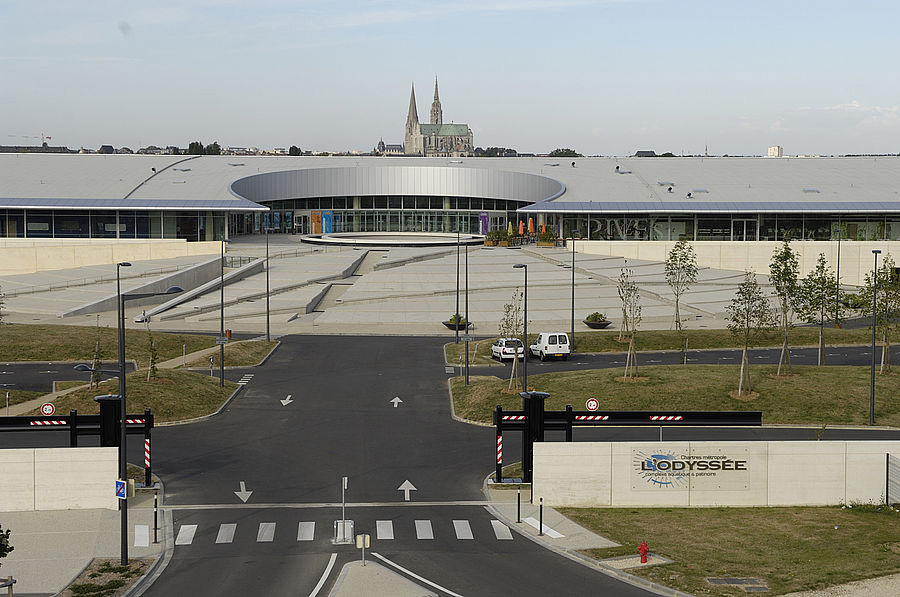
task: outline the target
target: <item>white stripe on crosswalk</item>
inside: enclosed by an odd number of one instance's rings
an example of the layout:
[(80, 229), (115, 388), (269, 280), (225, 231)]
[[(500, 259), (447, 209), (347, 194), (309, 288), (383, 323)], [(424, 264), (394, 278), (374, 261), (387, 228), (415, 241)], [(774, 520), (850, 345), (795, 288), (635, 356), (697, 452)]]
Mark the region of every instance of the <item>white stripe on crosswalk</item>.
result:
[(417, 539), (434, 539), (432, 524), (430, 520), (415, 520), (415, 524), (416, 532)]
[(510, 529), (504, 524), (498, 520), (491, 520), (492, 525), (495, 535), (498, 540), (512, 540), (513, 538)]
[(394, 540), (393, 522), (389, 520), (376, 520), (376, 538), (379, 540)]
[(182, 525), (179, 529), (179, 531), (175, 541), (175, 545), (190, 545), (192, 542), (198, 525)]
[(546, 525), (541, 524), (538, 520), (532, 517), (522, 519), (524, 520), (522, 521), (539, 530), (542, 529), (543, 534), (552, 538), (561, 538), (565, 536), (551, 528)]
[(149, 525), (135, 525), (135, 533), (134, 535), (135, 539), (134, 546), (137, 547), (149, 547)]
[(261, 522), (259, 526), (257, 537), (257, 542), (272, 542), (274, 538), (276, 523), (274, 522)]
[(299, 522), (298, 527), (297, 541), (311, 541), (314, 539), (315, 527), (315, 521), (305, 521), (303, 522)]
[(453, 525), (458, 540), (473, 540), (474, 537), (468, 520), (453, 520)]
[(236, 523), (224, 523), (219, 526), (218, 533), (215, 542), (216, 544), (227, 543), (232, 543), (236, 529)]

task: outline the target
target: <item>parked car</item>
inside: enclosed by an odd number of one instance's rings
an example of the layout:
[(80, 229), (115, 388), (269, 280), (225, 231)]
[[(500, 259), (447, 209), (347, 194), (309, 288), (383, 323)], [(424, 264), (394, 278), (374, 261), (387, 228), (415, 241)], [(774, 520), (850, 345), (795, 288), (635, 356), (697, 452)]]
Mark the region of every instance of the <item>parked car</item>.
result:
[(545, 361), (548, 358), (555, 357), (567, 360), (570, 350), (569, 340), (567, 334), (562, 332), (543, 332), (539, 334), (535, 344), (530, 345), (529, 352), (532, 357), (540, 357), (541, 361)]
[(521, 340), (517, 338), (500, 338), (491, 345), (491, 356), (501, 361), (514, 358), (514, 356), (520, 359), (524, 358), (524, 346)]

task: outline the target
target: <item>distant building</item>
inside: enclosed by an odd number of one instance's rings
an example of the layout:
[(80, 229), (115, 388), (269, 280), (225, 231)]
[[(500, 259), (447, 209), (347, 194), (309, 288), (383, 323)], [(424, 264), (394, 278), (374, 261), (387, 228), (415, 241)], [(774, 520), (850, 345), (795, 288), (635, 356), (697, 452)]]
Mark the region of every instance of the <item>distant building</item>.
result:
[(101, 145), (97, 152), (99, 154), (111, 154), (115, 153), (115, 150), (112, 145)]
[(634, 157), (656, 157), (656, 155), (655, 151), (651, 150), (639, 150), (635, 153)]
[(404, 148), (402, 144), (385, 144), (382, 138), (373, 150), (375, 154), (387, 156), (397, 156), (404, 155)]
[(50, 146), (46, 143), (44, 143), (40, 146), (12, 146), (0, 145), (0, 153), (62, 153), (66, 154), (77, 153), (64, 146)]
[(768, 147), (767, 153), (767, 157), (783, 157), (783, 147), (779, 145)]
[(438, 93), (438, 83), (435, 79), (434, 99), (431, 107), (430, 124), (419, 123), (416, 104), (414, 88), (412, 88), (405, 132), (405, 142), (404, 151), (406, 155), (445, 157), (469, 157), (474, 155), (472, 130), (465, 124), (444, 124), (442, 120), (442, 109)]

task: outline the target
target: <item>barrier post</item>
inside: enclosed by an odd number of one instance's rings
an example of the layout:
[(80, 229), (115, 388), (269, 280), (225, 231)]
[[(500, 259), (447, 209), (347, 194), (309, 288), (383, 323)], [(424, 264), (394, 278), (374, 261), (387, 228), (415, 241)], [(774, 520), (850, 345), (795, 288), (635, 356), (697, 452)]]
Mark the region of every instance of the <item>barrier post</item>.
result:
[(77, 422), (77, 409), (71, 409), (69, 416), (70, 447), (77, 447), (78, 443)]
[(144, 454), (145, 476), (145, 487), (150, 487), (152, 484), (151, 452), (150, 454), (151, 444), (151, 431), (153, 424), (153, 416), (151, 413), (151, 409), (146, 408), (144, 412)]
[(496, 468), (495, 477), (495, 483), (502, 483), (502, 419), (502, 406), (497, 404), (495, 415), (497, 446)]
[(523, 443), (523, 482), (532, 483), (533, 459), (533, 442), (544, 440), (544, 401), (550, 395), (543, 392), (530, 391), (521, 393), (523, 400), (523, 409), (526, 417), (525, 421)]
[(539, 502), (539, 536), (543, 536), (543, 522), (542, 524), (543, 516), (543, 499), (544, 498), (540, 497)]
[(572, 442), (573, 440), (572, 433), (573, 435), (573, 427), (574, 417), (573, 410), (571, 405), (567, 405), (565, 410), (566, 414), (566, 442)]

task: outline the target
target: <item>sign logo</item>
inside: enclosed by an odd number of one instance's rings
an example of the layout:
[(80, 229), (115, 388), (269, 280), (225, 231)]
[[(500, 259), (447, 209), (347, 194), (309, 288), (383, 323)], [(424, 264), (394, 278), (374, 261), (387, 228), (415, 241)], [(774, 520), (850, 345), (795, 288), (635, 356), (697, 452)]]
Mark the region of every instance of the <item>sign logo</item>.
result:
[(126, 499), (126, 482), (122, 480), (116, 480), (115, 485), (115, 494), (118, 499)]
[(587, 410), (591, 411), (595, 411), (598, 410), (599, 406), (599, 401), (595, 398), (591, 398), (586, 401), (586, 406)]
[(53, 403), (48, 403), (41, 404), (40, 411), (44, 416), (52, 416), (55, 412), (55, 407)]
[(730, 490), (747, 489), (749, 481), (748, 455), (746, 449), (730, 448), (727, 453), (720, 449), (713, 449), (701, 452), (692, 451), (688, 453), (671, 450), (662, 446), (646, 450), (632, 449), (632, 489), (660, 488), (679, 489), (695, 488), (707, 490)]
[(682, 456), (671, 451), (655, 453), (647, 453), (637, 450), (633, 451), (634, 470), (652, 487), (669, 488), (678, 489), (688, 487), (688, 478), (683, 471), (675, 469), (675, 462), (681, 462)]

